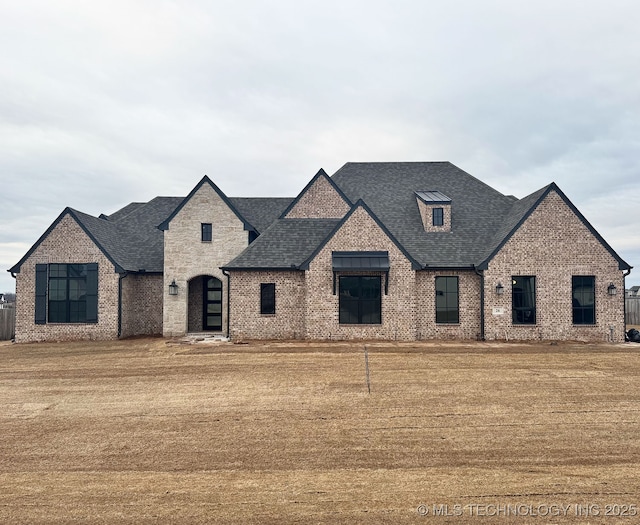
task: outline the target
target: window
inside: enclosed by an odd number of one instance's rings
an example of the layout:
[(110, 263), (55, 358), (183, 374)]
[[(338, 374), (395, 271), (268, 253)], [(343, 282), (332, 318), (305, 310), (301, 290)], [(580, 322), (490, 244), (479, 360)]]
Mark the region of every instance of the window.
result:
[(573, 323), (581, 325), (588, 324), (595, 324), (595, 277), (591, 276), (572, 276), (572, 299)]
[(512, 279), (512, 318), (513, 324), (536, 324), (536, 290), (535, 292), (536, 278), (533, 276), (514, 276)]
[(339, 322), (343, 324), (381, 324), (381, 276), (340, 276), (339, 281)]
[(201, 226), (201, 241), (204, 242), (211, 242), (212, 240), (212, 223), (202, 223)]
[(459, 305), (458, 282), (458, 277), (436, 277), (435, 281), (436, 297), (436, 323), (459, 323)]
[(444, 219), (443, 208), (433, 208), (432, 215), (432, 225), (435, 226), (443, 226), (444, 224)]
[(35, 317), (36, 324), (55, 323), (97, 323), (98, 266), (95, 262), (88, 264), (36, 264)]
[(260, 314), (275, 314), (275, 283), (261, 283), (260, 304)]

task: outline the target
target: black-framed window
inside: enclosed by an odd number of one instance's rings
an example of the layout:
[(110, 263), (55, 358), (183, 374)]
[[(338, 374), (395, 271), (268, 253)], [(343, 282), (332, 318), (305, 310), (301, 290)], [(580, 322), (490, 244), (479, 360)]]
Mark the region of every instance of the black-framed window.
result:
[(339, 277), (339, 324), (381, 324), (381, 276), (362, 276), (346, 275)]
[(535, 276), (512, 276), (512, 320), (513, 324), (536, 324), (536, 280)]
[(54, 263), (48, 265), (40, 264), (36, 265), (36, 302), (35, 315), (37, 324), (52, 323), (97, 323), (98, 266), (96, 263), (82, 264), (62, 264)]
[(444, 224), (444, 209), (442, 208), (433, 208), (432, 213), (432, 225), (435, 226), (443, 226)]
[(436, 302), (436, 323), (447, 323), (452, 324), (459, 323), (459, 297), (458, 276), (443, 276), (435, 278)]
[(211, 242), (212, 240), (212, 223), (201, 223), (201, 241), (204, 242)]
[(275, 314), (275, 283), (261, 283), (260, 292), (260, 314)]
[(586, 325), (595, 324), (595, 276), (572, 276), (572, 310), (573, 324)]

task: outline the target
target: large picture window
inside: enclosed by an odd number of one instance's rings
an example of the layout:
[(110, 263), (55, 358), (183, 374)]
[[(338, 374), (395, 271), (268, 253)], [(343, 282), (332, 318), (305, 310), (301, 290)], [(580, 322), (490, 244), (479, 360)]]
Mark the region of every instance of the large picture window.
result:
[(84, 323), (97, 321), (97, 264), (49, 264), (48, 269), (48, 288), (47, 292), (48, 302), (48, 323)]
[(339, 281), (339, 322), (343, 324), (381, 324), (381, 276), (340, 276)]
[(536, 324), (536, 280), (535, 276), (514, 276), (512, 279), (512, 318), (513, 324)]
[(435, 281), (436, 297), (436, 323), (459, 323), (459, 304), (458, 281), (458, 277), (454, 276), (448, 276), (444, 277), (436, 277)]
[(595, 324), (595, 277), (591, 276), (572, 276), (572, 309), (573, 323), (578, 325), (587, 324)]

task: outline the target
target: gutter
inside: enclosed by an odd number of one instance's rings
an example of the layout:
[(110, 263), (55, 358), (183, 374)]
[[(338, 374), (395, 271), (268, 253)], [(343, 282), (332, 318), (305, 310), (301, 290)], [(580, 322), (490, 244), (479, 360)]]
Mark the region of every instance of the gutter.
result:
[(474, 270), (476, 274), (480, 277), (480, 340), (485, 342), (485, 281), (484, 270), (479, 270), (474, 265)]

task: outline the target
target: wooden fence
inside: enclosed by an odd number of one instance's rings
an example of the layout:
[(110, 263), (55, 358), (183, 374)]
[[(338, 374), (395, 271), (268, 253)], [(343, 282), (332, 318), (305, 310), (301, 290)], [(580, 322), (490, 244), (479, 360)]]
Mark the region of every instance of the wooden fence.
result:
[(640, 325), (640, 296), (636, 297), (625, 297), (626, 305), (626, 323), (629, 325)]
[(9, 340), (15, 338), (15, 308), (4, 308), (0, 310), (0, 340)]

